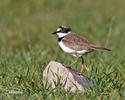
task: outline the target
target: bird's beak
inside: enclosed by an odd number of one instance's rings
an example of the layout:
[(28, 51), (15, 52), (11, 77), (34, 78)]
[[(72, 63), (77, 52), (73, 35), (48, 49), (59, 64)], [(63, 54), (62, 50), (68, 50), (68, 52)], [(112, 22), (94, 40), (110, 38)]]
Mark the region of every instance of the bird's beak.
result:
[(52, 34), (56, 34), (60, 32), (61, 31), (55, 31), (57, 32), (53, 32)]

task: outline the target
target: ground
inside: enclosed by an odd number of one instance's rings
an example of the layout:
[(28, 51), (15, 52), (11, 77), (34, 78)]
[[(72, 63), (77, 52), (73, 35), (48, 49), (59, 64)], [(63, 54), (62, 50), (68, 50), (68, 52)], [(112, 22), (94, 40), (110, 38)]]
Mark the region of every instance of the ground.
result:
[[(32, 100), (36, 99), (43, 100), (84, 100), (120, 100), (125, 99), (125, 33), (124, 29), (125, 23), (125, 15), (124, 11), (125, 7), (125, 0), (66, 0), (50, 0), (1, 0), (0, 7), (0, 99), (4, 100), (7, 99), (13, 100), (16, 99), (21, 99), (25, 100), (29, 99)], [(61, 25), (66, 25), (71, 27), (72, 31), (76, 32), (81, 35), (85, 37), (94, 43), (112, 49), (112, 52), (105, 52), (101, 51), (93, 52), (85, 56), (84, 55), (85, 63), (85, 69), (84, 74), (92, 80), (97, 84), (99, 88), (94, 88), (86, 90), (85, 94), (77, 92), (75, 93), (65, 92), (58, 83), (57, 88), (54, 90), (50, 88), (50, 90), (46, 90), (42, 80), (42, 73), (45, 68), (50, 61), (54, 60), (68, 65), (76, 59), (70, 55), (63, 52), (59, 47), (57, 41), (57, 37), (50, 34), (55, 31)], [(78, 63), (72, 67), (80, 71), (80, 59)], [(13, 90), (19, 93), (18, 94), (14, 94)]]

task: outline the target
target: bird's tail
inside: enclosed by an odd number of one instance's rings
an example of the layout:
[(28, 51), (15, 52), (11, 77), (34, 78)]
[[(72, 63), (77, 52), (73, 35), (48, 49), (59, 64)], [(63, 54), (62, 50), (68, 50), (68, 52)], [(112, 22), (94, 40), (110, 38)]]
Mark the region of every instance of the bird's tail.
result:
[(100, 50), (111, 51), (111, 49), (106, 48), (98, 46), (93, 45), (93, 46), (90, 47), (94, 50)]

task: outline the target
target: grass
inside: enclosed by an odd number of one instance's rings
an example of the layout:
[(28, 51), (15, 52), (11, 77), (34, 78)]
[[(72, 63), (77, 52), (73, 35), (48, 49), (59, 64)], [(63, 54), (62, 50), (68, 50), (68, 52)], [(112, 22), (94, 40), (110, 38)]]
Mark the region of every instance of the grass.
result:
[[(125, 23), (125, 15), (124, 11), (125, 7), (125, 0), (96, 0), (92, 1), (88, 0), (79, 0), (75, 1), (71, 0), (60, 0), (62, 1), (56, 0), (51, 1), (49, 0), (3, 0), (0, 4), (0, 99), (4, 100), (5, 99), (15, 100), (16, 99), (25, 100), (29, 99), (32, 100), (36, 99), (43, 100), (84, 100), (82, 99), (89, 100), (120, 100), (125, 99), (125, 45), (124, 47), (125, 39), (125, 33), (124, 29)], [(57, 43), (57, 37), (50, 34), (55, 31), (59, 25), (67, 25), (71, 27), (73, 31), (78, 33), (82, 36), (84, 36), (95, 43), (112, 49), (112, 52), (94, 52), (85, 56), (85, 72), (84, 74), (94, 81), (100, 88), (94, 88), (91, 90), (86, 90), (85, 94), (79, 93), (79, 91), (75, 93), (65, 92), (60, 85), (58, 85), (55, 92), (51, 88), (50, 90), (46, 90), (42, 80), (42, 73), (49, 61), (54, 60), (67, 64), (69, 64), (76, 59), (69, 55), (64, 53), (59, 47)], [(20, 91), (24, 94), (10, 94), (9, 92), (13, 90)], [(80, 70), (79, 64), (73, 66), (76, 70)]]

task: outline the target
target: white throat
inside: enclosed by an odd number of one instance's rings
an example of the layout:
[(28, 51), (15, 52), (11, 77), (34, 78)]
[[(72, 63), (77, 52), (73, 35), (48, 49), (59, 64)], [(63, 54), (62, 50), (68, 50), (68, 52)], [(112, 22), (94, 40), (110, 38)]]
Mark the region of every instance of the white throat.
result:
[(57, 34), (59, 38), (60, 38), (65, 36), (71, 33), (71, 31), (67, 32), (69, 33), (60, 33), (62, 32), (58, 33)]

